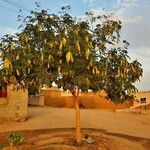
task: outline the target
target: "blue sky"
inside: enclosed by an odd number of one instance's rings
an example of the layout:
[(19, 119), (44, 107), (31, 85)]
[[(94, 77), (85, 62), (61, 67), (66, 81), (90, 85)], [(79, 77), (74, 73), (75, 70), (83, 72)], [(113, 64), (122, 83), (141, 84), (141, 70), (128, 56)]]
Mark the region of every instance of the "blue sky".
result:
[[(128, 41), (131, 45), (129, 49), (129, 54), (131, 58), (138, 59), (142, 64), (144, 71), (143, 77), (140, 83), (136, 84), (139, 90), (150, 90), (150, 0), (56, 0), (39, 0), (36, 2), (40, 2), (42, 9), (48, 9), (54, 13), (58, 12), (61, 7), (66, 5), (70, 5), (72, 7), (71, 14), (75, 16), (84, 16), (85, 12), (92, 11), (96, 14), (100, 14), (112, 12), (115, 13), (116, 18), (121, 20), (123, 24), (122, 36)], [(20, 8), (22, 9), (22, 15), (26, 16), (29, 15), (29, 11), (35, 9), (35, 0), (0, 0), (0, 36), (10, 33), (14, 33), (18, 31), (17, 29), (20, 24), (17, 20), (17, 16)]]

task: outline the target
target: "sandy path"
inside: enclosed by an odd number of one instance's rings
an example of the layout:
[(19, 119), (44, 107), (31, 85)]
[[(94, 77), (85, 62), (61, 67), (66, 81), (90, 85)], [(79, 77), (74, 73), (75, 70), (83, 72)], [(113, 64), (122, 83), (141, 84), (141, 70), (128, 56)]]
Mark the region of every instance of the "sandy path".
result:
[[(92, 110), (94, 109), (86, 109), (88, 110), (81, 109), (82, 128), (90, 128), (103, 129), (103, 132), (116, 133), (126, 135), (139, 137), (144, 138), (149, 138), (150, 140), (150, 111), (149, 111), (145, 114), (122, 113), (119, 112), (117, 113), (113, 111), (109, 110), (98, 109)], [(73, 109), (60, 108), (44, 107), (29, 107), (29, 111), (28, 114), (29, 118), (30, 119), (25, 122), (2, 123), (0, 125), (0, 132), (8, 131), (21, 130), (41, 129), (62, 128), (71, 128), (75, 127), (75, 114)]]

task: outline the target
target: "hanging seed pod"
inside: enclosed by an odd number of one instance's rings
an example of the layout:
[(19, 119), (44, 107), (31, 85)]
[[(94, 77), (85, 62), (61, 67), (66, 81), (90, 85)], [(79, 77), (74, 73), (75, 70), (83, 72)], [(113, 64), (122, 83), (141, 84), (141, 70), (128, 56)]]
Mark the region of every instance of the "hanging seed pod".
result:
[(5, 58), (4, 63), (4, 68), (9, 69), (11, 66), (12, 68), (12, 65), (9, 59), (7, 58)]
[(59, 74), (61, 70), (61, 68), (60, 64), (57, 69), (58, 71)]
[(66, 60), (68, 64), (70, 61), (74, 61), (73, 60), (72, 54), (69, 50), (66, 55)]
[(71, 55), (71, 60), (69, 61), (73, 62), (74, 60), (72, 54)]
[(59, 48), (60, 52), (62, 50), (62, 46), (63, 46), (62, 42), (60, 42)]
[(100, 72), (96, 66), (95, 67), (95, 73), (97, 74), (101, 73)]
[(120, 67), (118, 67), (118, 76), (120, 77), (121, 74)]
[(47, 66), (48, 70), (50, 68), (50, 64), (48, 62)]
[(65, 46), (67, 41), (66, 38), (63, 38), (62, 41), (63, 46)]
[(21, 75), (20, 74), (19, 70), (16, 70), (16, 71), (17, 76)]
[(10, 50), (14, 50), (15, 48), (15, 46), (13, 42), (11, 42), (10, 49)]
[(89, 40), (89, 37), (87, 36), (86, 35), (85, 40), (88, 44)]
[(49, 62), (51, 60), (52, 56), (50, 54), (48, 57)]
[(29, 36), (25, 34), (24, 37), (25, 35), (25, 42), (28, 43), (29, 37)]
[(90, 51), (88, 48), (85, 53), (85, 56), (87, 60), (89, 59)]
[(3, 77), (4, 81), (6, 81), (6, 77), (4, 75)]
[(47, 43), (47, 39), (45, 37), (44, 41), (45, 45)]
[(43, 29), (43, 25), (41, 21), (38, 21), (38, 31), (42, 31)]
[(80, 48), (79, 41), (77, 41), (76, 44), (77, 49), (80, 54)]
[(51, 48), (53, 48), (53, 42), (49, 42), (50, 49)]
[(131, 64), (131, 68), (133, 72), (136, 72), (136, 70), (133, 64)]
[(41, 61), (45, 60), (44, 59), (44, 56), (42, 52), (41, 54)]
[(30, 68), (28, 66), (28, 75), (30, 72)]
[(2, 46), (0, 47), (5, 48), (5, 44), (6, 43), (2, 42)]
[(93, 66), (92, 73), (95, 74), (95, 68)]
[(17, 54), (16, 59), (17, 60), (19, 60), (20, 56), (19, 58), (19, 54)]
[(31, 64), (31, 60), (29, 58), (27, 62), (29, 63), (27, 64)]
[(62, 60), (60, 58), (59, 63), (60, 64), (62, 64)]
[(59, 45), (58, 41), (55, 40), (55, 44), (56, 46)]

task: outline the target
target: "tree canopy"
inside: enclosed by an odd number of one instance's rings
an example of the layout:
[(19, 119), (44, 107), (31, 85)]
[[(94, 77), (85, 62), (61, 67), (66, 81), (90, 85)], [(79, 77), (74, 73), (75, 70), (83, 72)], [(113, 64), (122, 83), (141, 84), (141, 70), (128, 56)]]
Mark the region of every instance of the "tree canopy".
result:
[(90, 20), (76, 18), (69, 14), (63, 6), (61, 14), (51, 14), (44, 10), (40, 12), (31, 12), (31, 15), (26, 17), (21, 27), (22, 30), (14, 35), (5, 35), (1, 40), (0, 53), (2, 61), (0, 72), (0, 83), (13, 84), (23, 88), (30, 88), (31, 86), (35, 86), (39, 88), (44, 84), (50, 85), (54, 82), (65, 90), (70, 90), (73, 96), (77, 87), (80, 91), (88, 91), (89, 89), (95, 92), (98, 91), (104, 90), (112, 101), (117, 102), (123, 102), (132, 96), (132, 93), (136, 91), (134, 84), (142, 76), (142, 72), (141, 64), (136, 60), (131, 60), (128, 54), (128, 48), (129, 44), (126, 40), (121, 41), (120, 34), (122, 26), (121, 22), (114, 20), (108, 16), (95, 16), (90, 13), (86, 15), (92, 17), (92, 23), (94, 27), (92, 29)]

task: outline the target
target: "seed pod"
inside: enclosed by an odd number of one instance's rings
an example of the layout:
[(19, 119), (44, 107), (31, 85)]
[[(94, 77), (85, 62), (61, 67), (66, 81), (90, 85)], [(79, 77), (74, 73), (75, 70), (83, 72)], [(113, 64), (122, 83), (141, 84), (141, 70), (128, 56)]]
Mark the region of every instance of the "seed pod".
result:
[(6, 77), (5, 76), (3, 77), (4, 81), (6, 81)]
[(90, 70), (90, 66), (87, 66), (87, 69)]
[(76, 46), (79, 53), (80, 53), (80, 48), (79, 41), (77, 41)]
[(59, 74), (61, 70), (61, 68), (60, 64), (57, 69), (58, 71)]
[(42, 31), (43, 29), (43, 25), (41, 21), (38, 21), (38, 31)]
[(96, 66), (95, 67), (95, 73), (97, 74), (101, 73), (100, 72)]
[(16, 59), (17, 60), (19, 60), (19, 54), (17, 54)]
[(131, 68), (133, 72), (136, 72), (136, 70), (134, 66), (132, 65), (134, 64), (131, 64)]
[(51, 48), (53, 48), (53, 42), (49, 42), (50, 49)]
[(50, 68), (50, 64), (48, 62), (47, 67), (48, 68)]
[(16, 70), (16, 73), (19, 77), (20, 73), (19, 70)]
[(14, 50), (15, 48), (15, 46), (13, 42), (11, 42), (10, 49), (10, 50)]
[(30, 68), (28, 66), (28, 75), (30, 72)]
[(120, 78), (121, 73), (120, 72), (120, 66), (118, 69), (118, 75)]
[(28, 59), (27, 63), (28, 61), (28, 64), (31, 64), (31, 60)]
[(60, 50), (62, 50), (62, 46), (63, 46), (62, 42), (60, 42), (59, 49)]
[(4, 68), (8, 68), (7, 69), (11, 67), (12, 67), (12, 65), (9, 59), (7, 58), (5, 58), (4, 63)]
[(27, 42), (28, 44), (29, 36), (25, 34), (24, 36), (26, 44)]
[(44, 59), (44, 56), (42, 52), (41, 54), (41, 61), (45, 60)]
[(48, 57), (49, 62), (51, 60), (52, 56), (50, 54)]
[(87, 60), (89, 59), (90, 51), (88, 48), (85, 53), (85, 56)]
[(71, 60), (69, 61), (73, 62), (74, 60), (72, 54), (71, 55)]
[(59, 44), (58, 41), (55, 41), (55, 45), (57, 46)]
[(86, 43), (87, 42), (89, 42), (89, 37), (87, 35), (85, 38)]
[(66, 38), (63, 38), (62, 41), (63, 46), (65, 46), (67, 41)]
[(71, 52), (69, 50), (66, 55), (66, 60), (68, 64), (70, 61), (73, 61), (73, 57)]
[(62, 60), (60, 58), (59, 63), (60, 64), (62, 64)]
[(0, 47), (4, 48), (5, 47), (5, 43), (3, 42), (2, 41), (2, 46)]
[(92, 73), (95, 74), (95, 68), (93, 66)]

